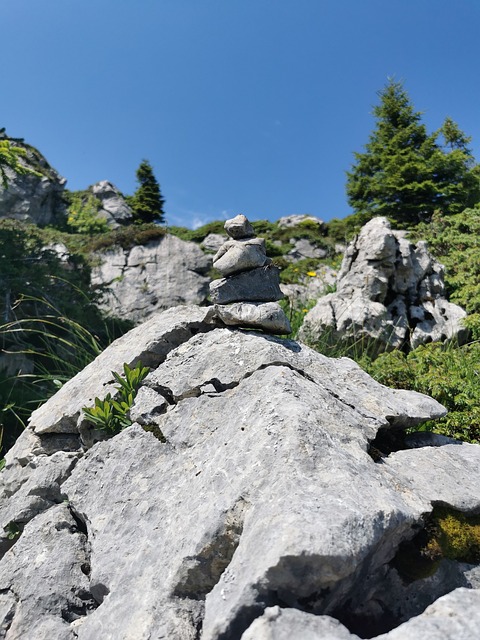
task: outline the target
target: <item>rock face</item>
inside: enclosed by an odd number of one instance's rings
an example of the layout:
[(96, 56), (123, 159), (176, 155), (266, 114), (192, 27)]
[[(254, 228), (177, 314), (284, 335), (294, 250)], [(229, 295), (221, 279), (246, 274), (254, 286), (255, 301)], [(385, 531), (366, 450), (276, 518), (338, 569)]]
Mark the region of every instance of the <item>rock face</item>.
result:
[(100, 200), (102, 204), (102, 208), (98, 213), (99, 217), (105, 219), (110, 228), (116, 228), (122, 225), (132, 222), (133, 217), (132, 210), (121, 193), (116, 186), (105, 180), (97, 183), (89, 188), (93, 195)]
[(33, 169), (42, 175), (26, 174), (21, 176), (8, 168), (4, 169), (9, 183), (6, 188), (0, 183), (0, 218), (8, 218), (43, 225), (59, 223), (66, 218), (66, 205), (63, 199), (63, 193), (66, 182), (65, 178), (61, 177), (49, 164), (42, 154), (29, 145), (20, 142), (13, 143), (25, 149), (27, 153), (25, 159), (21, 158), (20, 163)]
[(139, 322), (149, 317), (154, 313), (171, 307), (188, 304), (202, 304), (207, 300), (209, 280), (207, 274), (211, 266), (211, 257), (205, 255), (195, 243), (184, 241), (170, 234), (130, 249), (118, 247), (97, 254), (100, 265), (92, 270), (92, 285), (106, 289), (102, 302), (102, 308), (114, 316)]
[(289, 243), (293, 246), (286, 256), (287, 259), (294, 262), (307, 258), (314, 259), (320, 259), (326, 257), (327, 251), (323, 248), (316, 245), (309, 240), (304, 238), (296, 239), (292, 238)]
[(225, 223), (225, 230), (232, 239), (225, 242), (219, 249), (213, 258), (213, 265), (224, 277), (210, 282), (210, 294), (216, 317), (222, 320), (225, 324), (264, 329), (270, 333), (288, 334), (291, 330), (287, 317), (276, 301), (284, 297), (280, 285), (279, 271), (272, 263), (271, 259), (267, 257), (264, 239), (255, 237), (253, 228), (245, 216), (239, 215)]
[(281, 217), (278, 221), (278, 227), (289, 228), (294, 227), (306, 223), (313, 226), (322, 227), (324, 223), (322, 220), (314, 216), (307, 214), (292, 214), (292, 215)]
[(444, 296), (443, 267), (431, 257), (424, 242), (414, 245), (407, 240), (404, 232), (393, 231), (385, 218), (374, 218), (363, 227), (360, 233), (348, 247), (338, 276), (336, 292), (323, 297), (307, 315), (299, 334), (301, 339), (315, 342), (323, 335), (332, 342), (343, 341), (366, 341), (378, 352), (407, 345), (412, 349), (423, 343), (456, 337), (461, 343), (467, 335), (461, 320), (467, 315), (462, 308), (447, 301)]
[[(480, 573), (477, 565), (442, 559), (434, 574), (405, 582), (396, 561), (401, 544), (420, 532), (435, 504), (449, 505), (467, 514), (480, 513), (480, 446), (459, 443), (397, 451), (375, 462), (369, 454), (369, 442), (445, 413), (434, 400), (414, 392), (389, 389), (375, 382), (349, 359), (329, 359), (301, 344), (257, 333), (214, 327), (210, 308), (174, 308), (155, 317), (117, 341), (33, 415), (29, 426), (9, 453), (1, 478), (0, 512), (0, 620), (5, 640), (114, 640), (166, 638), (173, 640), (264, 640), (381, 637), (390, 640), (475, 638), (468, 633), (478, 629)], [(113, 438), (97, 440), (81, 421), (80, 408), (111, 390), (111, 367), (118, 371), (121, 361), (149, 363), (151, 370), (137, 395), (132, 416), (138, 421)]]

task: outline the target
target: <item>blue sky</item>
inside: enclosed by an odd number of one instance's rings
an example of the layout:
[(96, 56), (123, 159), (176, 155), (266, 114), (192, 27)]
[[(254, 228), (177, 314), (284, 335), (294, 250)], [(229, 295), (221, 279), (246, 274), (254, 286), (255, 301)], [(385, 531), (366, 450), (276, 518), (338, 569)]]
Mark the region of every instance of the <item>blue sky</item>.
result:
[(345, 194), (345, 172), (353, 164), (353, 151), (361, 151), (373, 127), (372, 108), (389, 75), (402, 81), (430, 131), (439, 127), (447, 114), (472, 138), (473, 153), (480, 161), (480, 37), (480, 1), (468, 0), (80, 0), (0, 0), (0, 38), (1, 81), (0, 126), (37, 147), (67, 180), (69, 189), (80, 189), (107, 178), (127, 194), (135, 191), (135, 171), (143, 157), (151, 161), (166, 201), (167, 223), (191, 226), (244, 213), (252, 219), (275, 219), (293, 213), (311, 213), (325, 220), (350, 214)]

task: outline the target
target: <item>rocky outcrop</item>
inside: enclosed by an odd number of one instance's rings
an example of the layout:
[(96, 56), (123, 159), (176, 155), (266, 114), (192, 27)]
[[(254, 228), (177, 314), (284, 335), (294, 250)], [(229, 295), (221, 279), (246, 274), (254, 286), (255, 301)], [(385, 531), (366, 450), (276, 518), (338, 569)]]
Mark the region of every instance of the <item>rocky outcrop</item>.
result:
[(292, 247), (285, 256), (287, 260), (294, 262), (307, 258), (312, 259), (321, 259), (327, 257), (327, 250), (319, 246), (305, 238), (295, 239), (293, 238), (289, 240)]
[(133, 219), (133, 213), (125, 198), (115, 185), (110, 182), (103, 180), (89, 187), (89, 191), (101, 202), (102, 207), (98, 212), (98, 216), (106, 221), (110, 228), (116, 228), (125, 224), (131, 223)]
[(204, 239), (201, 244), (202, 248), (207, 251), (210, 251), (216, 253), (228, 238), (228, 237), (222, 234), (214, 233), (209, 233)]
[(25, 149), (27, 155), (19, 158), (19, 163), (34, 170), (36, 173), (19, 174), (6, 167), (5, 171), (8, 183), (6, 187), (0, 182), (0, 219), (8, 218), (40, 225), (54, 224), (64, 221), (66, 217), (66, 206), (63, 196), (66, 180), (55, 171), (40, 152), (31, 146), (19, 141), (11, 141), (13, 145), (19, 146)]
[(393, 231), (385, 218), (375, 218), (364, 226), (360, 233), (347, 248), (337, 282), (336, 292), (321, 298), (316, 305), (306, 316), (299, 337), (312, 343), (318, 341), (322, 336), (330, 342), (359, 342), (376, 352), (403, 347), (414, 348), (421, 344), (455, 337), (461, 343), (467, 335), (461, 320), (467, 315), (464, 310), (446, 300), (442, 266), (431, 257), (424, 242), (413, 244), (405, 237), (405, 232)]
[(278, 226), (282, 228), (290, 228), (298, 226), (306, 223), (310, 226), (321, 228), (325, 223), (320, 219), (314, 216), (307, 214), (292, 214), (292, 215), (281, 217), (278, 221)]
[(206, 301), (210, 279), (207, 274), (211, 266), (211, 258), (207, 255), (194, 243), (185, 241), (166, 233), (163, 237), (151, 241), (144, 245), (137, 245), (130, 249), (124, 249), (118, 246), (106, 251), (98, 252), (95, 257), (100, 264), (92, 269), (92, 285), (105, 290), (100, 306), (111, 315), (136, 322), (144, 320), (160, 310), (187, 304), (202, 304)]
[[(299, 343), (262, 334), (216, 327), (211, 321), (210, 308), (175, 308), (156, 316), (117, 341), (33, 415), (29, 426), (8, 455), (1, 480), (0, 519), (0, 619), (5, 640), (74, 640), (168, 638), (172, 640), (241, 640), (372, 637), (385, 633), (382, 639), (466, 639), (478, 620), (479, 566), (456, 560), (440, 560), (429, 574), (405, 580), (398, 558), (402, 545), (423, 531), (435, 504), (448, 505), (466, 514), (480, 513), (480, 446), (457, 443), (400, 450), (373, 459), (369, 453), (374, 445), (424, 420), (444, 415), (443, 407), (431, 399), (415, 392), (388, 389), (374, 381), (349, 359), (329, 359)], [(95, 438), (83, 421), (81, 407), (112, 390), (110, 369), (141, 360), (150, 366), (131, 413), (137, 422), (112, 438)]]
[(288, 334), (292, 330), (287, 317), (276, 301), (284, 297), (280, 287), (279, 269), (272, 265), (272, 260), (266, 256), (265, 239), (256, 237), (253, 228), (245, 216), (241, 214), (225, 222), (225, 229), (230, 238), (219, 249), (213, 258), (213, 267), (224, 277), (210, 282), (210, 293), (215, 316), (228, 325), (248, 327), (263, 329), (269, 333)]

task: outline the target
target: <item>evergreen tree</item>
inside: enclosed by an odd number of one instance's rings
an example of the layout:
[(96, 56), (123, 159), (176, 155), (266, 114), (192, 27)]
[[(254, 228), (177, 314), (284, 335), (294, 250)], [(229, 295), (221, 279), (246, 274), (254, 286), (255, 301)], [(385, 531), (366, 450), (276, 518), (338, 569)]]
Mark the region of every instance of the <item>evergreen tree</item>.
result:
[(480, 171), (468, 146), (469, 140), (452, 120), (447, 118), (439, 131), (429, 134), (421, 120), (421, 112), (416, 111), (401, 83), (390, 80), (385, 88), (379, 92), (380, 104), (374, 107), (376, 126), (363, 153), (354, 153), (356, 161), (348, 175), (346, 190), (349, 203), (365, 222), (377, 215), (385, 215), (398, 225), (404, 226), (430, 220), (435, 210), (440, 210), (445, 214), (457, 213), (466, 207), (475, 204), (480, 198)]
[(132, 208), (135, 222), (140, 223), (158, 222), (163, 224), (164, 220), (164, 200), (161, 193), (159, 184), (154, 175), (153, 170), (150, 164), (147, 160), (143, 160), (137, 170), (136, 175), (139, 186), (134, 194), (128, 201)]

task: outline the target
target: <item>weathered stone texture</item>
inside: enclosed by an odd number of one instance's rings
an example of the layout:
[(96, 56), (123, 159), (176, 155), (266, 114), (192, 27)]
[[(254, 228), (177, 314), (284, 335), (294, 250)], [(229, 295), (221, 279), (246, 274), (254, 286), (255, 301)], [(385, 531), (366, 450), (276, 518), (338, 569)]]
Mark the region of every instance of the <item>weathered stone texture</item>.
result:
[(139, 322), (146, 319), (155, 313), (175, 306), (205, 303), (208, 293), (209, 280), (207, 273), (211, 266), (211, 257), (206, 255), (195, 243), (183, 241), (169, 233), (157, 240), (153, 240), (144, 245), (138, 245), (130, 249), (115, 248), (104, 252), (99, 252), (96, 257), (102, 263), (92, 271), (92, 285), (106, 289), (101, 306), (106, 311), (114, 316)]
[(467, 333), (462, 322), (466, 315), (464, 309), (445, 300), (443, 267), (431, 257), (424, 242), (414, 245), (406, 239), (405, 232), (393, 231), (385, 218), (374, 218), (363, 227), (358, 237), (348, 246), (337, 280), (336, 292), (323, 297), (307, 315), (299, 334), (301, 339), (313, 342), (319, 340), (322, 335), (333, 343), (340, 341), (368, 343), (371, 350), (379, 352), (407, 345), (412, 348), (424, 343), (454, 338), (461, 342), (466, 338)]
[(214, 304), (228, 304), (232, 302), (248, 301), (255, 302), (266, 302), (279, 300), (283, 298), (283, 294), (280, 289), (279, 282), (279, 270), (274, 266), (271, 265), (250, 270), (229, 277), (215, 280), (210, 283), (210, 291), (211, 299)]
[(0, 218), (10, 218), (21, 221), (44, 225), (58, 223), (66, 219), (66, 204), (63, 198), (66, 179), (60, 176), (48, 163), (42, 154), (28, 145), (20, 144), (27, 152), (26, 159), (20, 158), (20, 163), (35, 169), (40, 175), (35, 175), (30, 173), (22, 175), (14, 172), (9, 168), (5, 168), (8, 184), (6, 188), (0, 180)]
[(109, 181), (103, 180), (88, 188), (97, 199), (102, 203), (102, 207), (98, 214), (100, 218), (105, 219), (110, 228), (117, 228), (121, 225), (131, 223), (133, 219), (132, 209), (131, 208), (118, 188)]
[[(392, 563), (401, 543), (415, 536), (435, 504), (446, 504), (468, 513), (480, 513), (480, 446), (456, 443), (394, 452), (375, 463), (367, 451), (379, 431), (401, 430), (445, 413), (443, 407), (425, 395), (378, 385), (350, 359), (329, 359), (299, 343), (252, 332), (210, 327), (206, 309), (172, 309), (132, 331), (106, 350), (102, 358), (72, 381), (70, 391), (48, 401), (9, 454), (1, 479), (0, 523), (20, 523), (20, 534), (12, 542), (4, 530), (0, 576), (0, 613), (6, 640), (33, 636), (33, 629), (50, 640), (103, 640), (168, 638), (174, 640), (356, 639), (361, 620), (386, 640), (430, 638), (436, 623), (440, 640), (468, 638), (478, 616), (479, 567), (443, 560), (436, 574), (404, 585)], [(74, 434), (55, 433), (62, 403), (66, 414), (76, 416), (85, 397), (109, 388), (111, 373), (122, 359), (132, 363), (148, 354), (153, 368), (142, 384), (132, 414), (138, 422), (116, 436), (72, 452), (64, 449)], [(158, 439), (138, 423), (156, 427)], [(87, 387), (97, 368), (96, 387)]]

